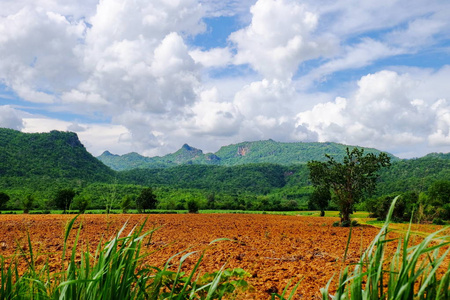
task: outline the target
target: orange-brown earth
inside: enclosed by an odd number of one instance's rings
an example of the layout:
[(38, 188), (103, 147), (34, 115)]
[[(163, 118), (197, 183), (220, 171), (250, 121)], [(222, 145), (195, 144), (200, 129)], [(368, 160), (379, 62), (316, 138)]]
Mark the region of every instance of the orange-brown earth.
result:
[[(281, 292), (289, 281), (295, 283), (303, 279), (298, 289), (296, 299), (320, 299), (320, 288), (325, 286), (329, 279), (340, 270), (350, 228), (331, 227), (336, 218), (329, 218), (271, 215), (221, 214), (182, 214), (178, 215), (81, 215), (77, 221), (71, 234), (72, 241), (81, 222), (82, 226), (79, 245), (84, 250), (89, 243), (89, 249), (94, 251), (99, 242), (110, 238), (128, 221), (127, 233), (136, 224), (141, 224), (147, 218), (146, 230), (161, 226), (153, 235), (151, 243), (144, 247), (145, 251), (156, 251), (146, 258), (146, 262), (152, 265), (161, 266), (174, 254), (187, 249), (200, 251), (186, 261), (185, 268), (189, 270), (199, 257), (202, 250), (206, 251), (201, 266), (201, 272), (212, 272), (218, 270), (225, 264), (227, 268), (243, 268), (251, 275), (246, 279), (253, 289), (239, 295), (237, 299), (269, 299), (270, 292)], [(61, 264), (60, 260), (65, 227), (67, 223), (73, 216), (63, 215), (0, 215), (0, 254), (7, 257), (17, 251), (17, 241), (22, 248), (27, 250), (27, 230), (30, 234), (34, 252), (39, 254), (37, 261), (42, 263), (48, 256), (50, 264), (56, 270)], [(360, 255), (380, 229), (368, 226), (354, 227), (350, 244), (346, 263), (356, 262)], [(228, 238), (233, 241), (222, 241), (209, 245), (216, 238)]]

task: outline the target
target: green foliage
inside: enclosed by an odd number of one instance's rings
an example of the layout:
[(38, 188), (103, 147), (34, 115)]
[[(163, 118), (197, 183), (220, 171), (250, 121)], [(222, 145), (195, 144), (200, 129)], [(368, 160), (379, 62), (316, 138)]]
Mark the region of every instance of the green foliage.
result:
[(23, 212), (26, 214), (30, 213), (29, 212), (33, 207), (35, 203), (35, 199), (32, 194), (28, 194), (23, 201), (22, 206), (23, 208)]
[(141, 191), (140, 195), (136, 198), (136, 205), (139, 211), (140, 210), (141, 210), (145, 213), (146, 208), (147, 209), (155, 209), (157, 204), (157, 198), (155, 194), (153, 193), (153, 189), (151, 188), (146, 188)]
[(199, 209), (199, 206), (197, 201), (195, 200), (189, 200), (187, 203), (187, 208), (190, 214), (191, 213), (198, 213)]
[(430, 200), (430, 204), (436, 206), (442, 206), (446, 204), (450, 203), (450, 181), (444, 180), (440, 180), (435, 182), (428, 188), (428, 195)]
[(3, 192), (0, 192), (0, 210), (4, 209), (6, 205), (6, 204), (10, 199), (9, 195)]
[(57, 191), (54, 201), (55, 204), (58, 209), (62, 209), (64, 214), (68, 208), (69, 210), (73, 199), (75, 197), (76, 193), (73, 189), (64, 189)]
[(367, 200), (365, 204), (367, 211), (370, 212), (372, 217), (375, 217), (379, 220), (385, 220), (394, 199), (398, 196), (393, 212), (391, 217), (393, 221), (397, 222), (410, 221), (412, 216), (414, 221), (418, 221), (418, 215), (413, 216), (414, 212), (417, 212), (420, 204), (419, 201), (419, 195), (415, 192), (406, 192), (401, 194), (397, 193), (393, 193), (393, 194)]
[(329, 206), (328, 205), (331, 199), (331, 195), (330, 190), (328, 187), (319, 186), (314, 189), (314, 190), (309, 199), (308, 206), (308, 208), (312, 210), (316, 210), (317, 209), (321, 211), (321, 212), (320, 216), (324, 217), (325, 213), (325, 209)]
[(379, 171), (380, 175), (377, 187), (376, 195), (380, 196), (397, 192), (414, 191), (418, 193), (427, 191), (430, 185), (437, 181), (443, 180), (450, 181), (450, 153), (444, 154), (439, 154), (433, 153), (421, 158), (404, 160), (393, 162), (390, 168), (384, 168)]
[(120, 204), (120, 208), (121, 208), (123, 213), (127, 213), (130, 208), (131, 208), (132, 204), (132, 203), (136, 201), (136, 196), (134, 195), (128, 195), (124, 196)]
[(75, 133), (67, 132), (52, 131), (48, 133), (23, 133), (19, 131), (4, 128), (0, 128), (0, 177), (26, 177), (45, 176), (49, 182), (53, 178), (78, 179), (84, 181), (101, 181), (110, 180), (114, 172), (86, 151)]
[(74, 200), (73, 207), (78, 210), (80, 214), (85, 213), (88, 208), (90, 204), (90, 200), (87, 198), (83, 196), (78, 196), (80, 195), (76, 196)]
[(388, 155), (382, 152), (378, 156), (372, 153), (364, 154), (364, 150), (356, 148), (350, 151), (349, 147), (342, 163), (336, 161), (333, 157), (326, 155), (328, 162), (311, 161), (307, 164), (310, 171), (310, 178), (313, 185), (323, 189), (331, 189), (334, 194), (342, 216), (340, 222), (350, 222), (350, 215), (353, 211), (353, 205), (361, 200), (365, 194), (369, 194), (373, 192), (375, 188), (377, 176), (377, 172), (381, 167), (390, 166), (390, 159)]

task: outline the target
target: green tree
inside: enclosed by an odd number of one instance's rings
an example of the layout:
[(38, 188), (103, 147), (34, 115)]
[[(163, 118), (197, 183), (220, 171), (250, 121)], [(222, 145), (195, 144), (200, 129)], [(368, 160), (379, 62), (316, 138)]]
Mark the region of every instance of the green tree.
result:
[(331, 201), (331, 195), (329, 187), (319, 186), (314, 189), (314, 190), (309, 199), (309, 207), (314, 207), (314, 209), (318, 209), (321, 211), (320, 216), (325, 216), (325, 210), (328, 206), (330, 199)]
[(154, 193), (152, 188), (144, 188), (136, 199), (136, 204), (137, 208), (145, 213), (146, 208), (147, 209), (155, 209), (157, 204), (157, 198), (155, 194)]
[(63, 209), (63, 213), (66, 213), (66, 210), (68, 210), (71, 204), (73, 199), (76, 195), (76, 192), (72, 189), (63, 189), (58, 191), (55, 197), (55, 203), (57, 208), (59, 209)]
[(90, 200), (87, 198), (83, 196), (79, 196), (78, 194), (73, 201), (74, 203), (74, 207), (79, 210), (79, 213), (82, 214), (86, 211), (90, 204)]
[(430, 186), (428, 190), (428, 194), (431, 204), (437, 206), (442, 206), (448, 203), (450, 203), (450, 181), (442, 180), (440, 180), (435, 182)]
[(133, 195), (127, 195), (125, 196), (124, 196), (120, 204), (120, 208), (122, 209), (122, 213), (127, 213), (130, 208), (133, 201), (136, 197)]
[(35, 200), (33, 196), (29, 194), (30, 195), (27, 195), (22, 204), (23, 208), (23, 212), (24, 214), (28, 214), (29, 212), (33, 207)]
[(382, 167), (390, 166), (390, 158), (385, 152), (378, 155), (371, 153), (364, 155), (364, 150), (356, 148), (350, 151), (347, 147), (345, 156), (342, 163), (335, 161), (333, 157), (326, 155), (328, 161), (324, 162), (314, 161), (307, 162), (310, 173), (310, 179), (313, 185), (317, 188), (329, 189), (335, 194), (335, 200), (340, 210), (341, 216), (341, 223), (350, 223), (350, 215), (353, 211), (353, 206), (363, 198), (365, 194), (372, 194), (375, 188), (378, 176), (377, 172)]
[(7, 193), (1, 192), (0, 193), (0, 210), (4, 209), (4, 208), (6, 204), (10, 199), (9, 195), (5, 194)]
[(216, 197), (214, 192), (213, 192), (209, 194), (208, 193), (207, 200), (207, 208), (212, 209), (216, 208), (215, 207)]
[(190, 214), (191, 213), (198, 213), (199, 207), (199, 205), (196, 200), (192, 199), (191, 199), (189, 200), (188, 200), (187, 204), (187, 208)]

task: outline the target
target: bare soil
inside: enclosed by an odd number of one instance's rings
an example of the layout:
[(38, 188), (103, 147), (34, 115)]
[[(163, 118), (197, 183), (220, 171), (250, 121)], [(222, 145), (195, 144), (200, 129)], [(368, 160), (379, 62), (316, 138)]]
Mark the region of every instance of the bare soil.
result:
[[(151, 242), (145, 241), (144, 249), (150, 253), (144, 262), (156, 266), (161, 266), (173, 255), (184, 250), (200, 251), (187, 260), (184, 268), (188, 271), (205, 250), (205, 254), (201, 266), (201, 272), (212, 272), (218, 270), (224, 265), (228, 268), (243, 268), (251, 275), (246, 279), (253, 288), (239, 295), (237, 299), (270, 299), (270, 292), (281, 292), (290, 280), (292, 285), (302, 280), (295, 299), (320, 299), (320, 288), (324, 287), (333, 275), (337, 278), (343, 265), (357, 262), (360, 256), (380, 229), (369, 226), (354, 227), (346, 262), (342, 262), (350, 228), (332, 227), (332, 223), (339, 219), (314, 217), (271, 215), (229, 214), (177, 214), (172, 215), (83, 215), (78, 218), (70, 237), (72, 242), (78, 228), (82, 226), (80, 235), (79, 248), (85, 250), (87, 246), (94, 252), (98, 243), (108, 241), (128, 221), (126, 233), (135, 225), (142, 224), (147, 217), (146, 229), (150, 230), (159, 227), (152, 236)], [(56, 270), (61, 264), (61, 254), (66, 223), (75, 216), (63, 215), (0, 215), (0, 255), (7, 257), (18, 252), (18, 246), (27, 251), (27, 231), (30, 235), (34, 253), (37, 253), (37, 262), (42, 263), (48, 258), (51, 266)], [(219, 238), (228, 238), (232, 241), (220, 241), (210, 245), (210, 242)]]

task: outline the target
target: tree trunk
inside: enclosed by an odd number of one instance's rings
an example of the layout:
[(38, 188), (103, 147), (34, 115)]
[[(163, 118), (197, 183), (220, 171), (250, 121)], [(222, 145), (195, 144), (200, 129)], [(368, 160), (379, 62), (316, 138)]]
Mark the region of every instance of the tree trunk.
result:
[(341, 223), (348, 222), (350, 222), (350, 218), (351, 210), (350, 206), (349, 206), (342, 208), (341, 217)]

